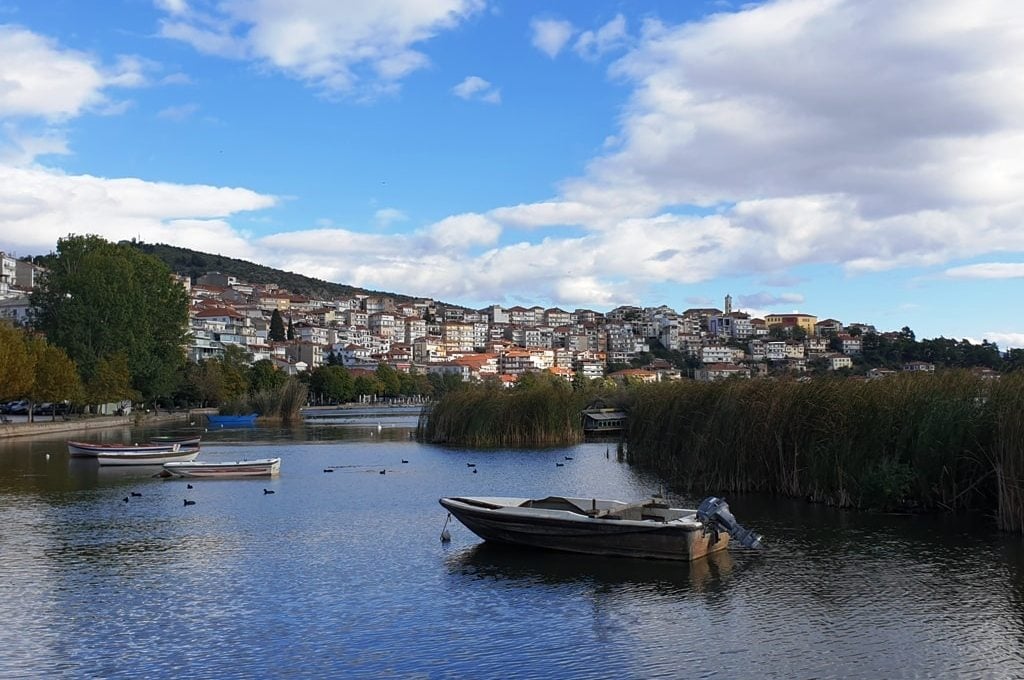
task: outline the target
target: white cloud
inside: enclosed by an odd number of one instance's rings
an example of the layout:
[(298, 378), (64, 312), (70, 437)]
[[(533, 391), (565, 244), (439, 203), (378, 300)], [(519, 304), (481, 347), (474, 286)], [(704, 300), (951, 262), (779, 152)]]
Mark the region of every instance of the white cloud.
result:
[(186, 13), (190, 10), (186, 0), (153, 0), (156, 7), (168, 13), (177, 15)]
[(469, 213), (446, 218), (428, 227), (425, 232), (438, 246), (444, 249), (451, 249), (464, 250), (477, 246), (490, 246), (497, 242), (501, 232), (501, 226), (482, 215)]
[(468, 76), (456, 86), (452, 88), (452, 92), (457, 96), (466, 100), (479, 100), (484, 102), (498, 104), (501, 100), (500, 89), (493, 86), (489, 81), (477, 76)]
[(985, 263), (948, 268), (944, 273), (945, 277), (960, 279), (999, 279), (1024, 278), (1024, 263)]
[(104, 101), (103, 88), (108, 85), (108, 80), (93, 59), (84, 53), (60, 48), (54, 41), (18, 27), (0, 25), (0, 118), (18, 116), (41, 117), (53, 120), (62, 120), (79, 115), (83, 110)]
[(589, 60), (594, 60), (613, 50), (619, 49), (625, 46), (630, 39), (626, 29), (626, 21), (624, 15), (620, 14), (596, 31), (586, 31), (580, 34), (573, 47), (573, 51), (583, 58)]
[(478, 12), (483, 6), (483, 0), (376, 0), (372, 2), (338, 2), (334, 0), (248, 0), (207, 5), (204, 12), (186, 11), (183, 3), (166, 3), (169, 17), (161, 23), (161, 35), (188, 43), (201, 52), (237, 59), (250, 59), (269, 66), (331, 93), (351, 92), (361, 84), (367, 92), (392, 91), (400, 80), (412, 72), (425, 67), (430, 61), (416, 47)]
[(243, 235), (234, 231), (224, 218), (239, 213), (272, 207), (278, 199), (244, 189), (149, 182), (137, 179), (109, 179), (85, 175), (68, 175), (44, 169), (0, 166), (0, 230), (7, 245), (20, 252), (41, 253), (51, 251), (58, 239), (71, 233), (100, 235), (113, 241), (144, 235), (145, 241), (175, 244), (210, 252), (228, 252), (237, 257), (247, 257), (254, 252)]
[(186, 104), (164, 108), (156, 114), (158, 118), (175, 121), (183, 121), (193, 116), (200, 108), (198, 104), (193, 103)]
[[(1024, 348), (1024, 332), (999, 332), (991, 331), (986, 333), (984, 338), (993, 343), (997, 344), (1000, 349), (1004, 351), (1011, 348)], [(974, 340), (971, 344), (979, 344), (981, 341)]]
[(402, 222), (408, 220), (408, 216), (403, 212), (394, 208), (384, 208), (376, 211), (374, 216), (375, 224), (380, 228), (386, 229), (398, 222)]
[(144, 72), (154, 64), (136, 57), (122, 56), (109, 68), (90, 55), (62, 47), (55, 41), (17, 26), (0, 25), (0, 119), (3, 123), (0, 139), (0, 161), (17, 165), (31, 164), (41, 154), (68, 153), (64, 123), (88, 111), (101, 115), (118, 115), (134, 105), (130, 100), (118, 101), (110, 99), (107, 93), (112, 88), (140, 87), (148, 83)]
[(573, 35), (574, 31), (573, 25), (569, 21), (549, 19), (536, 19), (531, 20), (532, 38), (532, 45), (552, 59), (556, 57)]
[(738, 307), (747, 308), (757, 307), (758, 308), (767, 308), (785, 306), (801, 305), (805, 300), (804, 295), (797, 293), (791, 293), (771, 294), (764, 291), (751, 294), (742, 294), (737, 297)]

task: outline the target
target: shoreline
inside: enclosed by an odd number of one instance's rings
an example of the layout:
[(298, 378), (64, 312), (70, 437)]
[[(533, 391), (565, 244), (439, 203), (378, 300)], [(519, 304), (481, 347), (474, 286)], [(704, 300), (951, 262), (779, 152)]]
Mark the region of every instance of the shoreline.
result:
[(216, 412), (216, 409), (194, 409), (187, 411), (159, 414), (154, 413), (122, 416), (100, 416), (77, 418), (66, 420), (4, 423), (0, 423), (0, 439), (28, 437), (67, 432), (76, 432), (100, 429), (173, 422), (179, 420), (188, 421), (198, 415), (204, 415), (208, 412)]

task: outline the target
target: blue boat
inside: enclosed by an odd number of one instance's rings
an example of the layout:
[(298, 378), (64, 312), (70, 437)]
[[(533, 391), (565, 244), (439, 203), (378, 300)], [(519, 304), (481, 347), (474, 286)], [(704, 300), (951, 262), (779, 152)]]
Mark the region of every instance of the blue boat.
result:
[(243, 415), (225, 415), (211, 414), (207, 416), (211, 426), (222, 427), (230, 427), (253, 426), (258, 415), (257, 412)]

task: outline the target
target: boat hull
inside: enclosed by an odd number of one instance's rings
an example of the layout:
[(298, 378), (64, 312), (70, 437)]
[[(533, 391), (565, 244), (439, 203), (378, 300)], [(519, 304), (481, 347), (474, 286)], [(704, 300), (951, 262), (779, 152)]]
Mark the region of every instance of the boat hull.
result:
[(97, 455), (96, 459), (100, 466), (155, 466), (178, 461), (182, 462), (195, 460), (201, 450), (196, 447), (184, 449), (180, 448), (174, 451), (154, 452), (139, 452), (109, 453)]
[(465, 498), (442, 498), (439, 503), (471, 531), (485, 540), (514, 545), (583, 554), (689, 561), (723, 549), (728, 545), (728, 533), (705, 532), (703, 525), (695, 519), (667, 521), (616, 519), (610, 516), (596, 517), (577, 512), (544, 510), (536, 511), (514, 505), (503, 505), (491, 508), (467, 503)]
[(138, 445), (119, 445), (82, 442), (68, 440), (66, 443), (70, 457), (76, 457), (95, 458), (101, 456), (127, 454), (137, 454), (174, 453), (183, 448), (181, 444), (173, 442)]
[(279, 474), (280, 468), (280, 458), (245, 461), (235, 461), (219, 463), (213, 462), (170, 462), (163, 465), (166, 471), (176, 476), (194, 478), (229, 478), (262, 477), (273, 476)]
[(253, 426), (259, 414), (253, 413), (244, 415), (218, 415), (212, 414), (207, 416), (210, 425), (219, 427), (240, 426)]

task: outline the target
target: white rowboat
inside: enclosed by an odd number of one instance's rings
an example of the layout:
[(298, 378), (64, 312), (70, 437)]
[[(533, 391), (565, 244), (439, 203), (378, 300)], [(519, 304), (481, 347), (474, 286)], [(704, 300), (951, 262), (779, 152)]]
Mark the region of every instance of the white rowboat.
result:
[(251, 460), (219, 462), (202, 461), (182, 462), (168, 462), (163, 465), (165, 471), (177, 476), (195, 478), (226, 478), (272, 476), (279, 474), (281, 458), (268, 458)]
[(198, 455), (200, 451), (199, 447), (189, 448), (182, 448), (175, 444), (174, 450), (164, 451), (129, 451), (101, 453), (95, 456), (100, 466), (127, 466), (150, 465), (161, 465), (171, 462), (193, 461)]
[(140, 444), (106, 444), (67, 440), (67, 445), (70, 456), (77, 457), (95, 458), (100, 456), (119, 455), (166, 453), (176, 453), (183, 447), (179, 442)]

